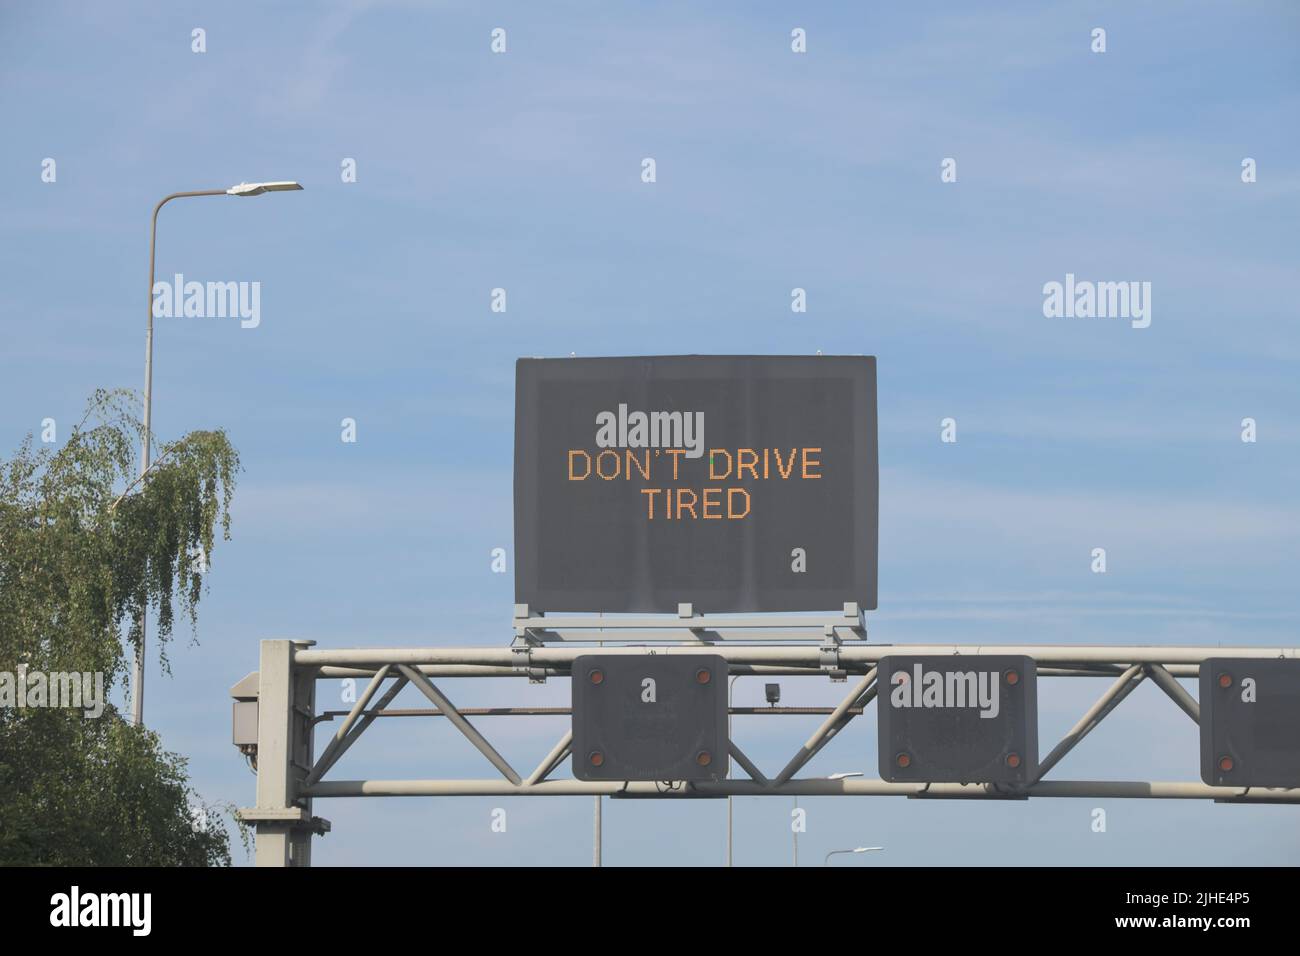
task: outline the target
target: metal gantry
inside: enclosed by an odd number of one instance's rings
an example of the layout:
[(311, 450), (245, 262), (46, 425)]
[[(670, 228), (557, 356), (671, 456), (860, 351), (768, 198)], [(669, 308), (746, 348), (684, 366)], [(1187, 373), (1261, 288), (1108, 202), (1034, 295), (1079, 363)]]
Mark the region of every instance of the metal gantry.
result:
[[(672, 799), (736, 796), (903, 796), (911, 798), (1021, 800), (1033, 797), (1199, 799), (1233, 803), (1300, 803), (1300, 790), (1210, 786), (1198, 781), (1057, 780), (1043, 778), (1142, 683), (1149, 679), (1194, 721), (1200, 722), (1199, 704), (1177, 679), (1198, 677), (1201, 661), (1216, 657), (1298, 658), (1300, 649), (1129, 645), (888, 645), (868, 643), (858, 608), (847, 604), (842, 615), (817, 618), (795, 615), (748, 618), (696, 615), (685, 605), (677, 618), (547, 617), (516, 607), (514, 644), (502, 647), (375, 648), (319, 649), (311, 641), (263, 640), (260, 669), (231, 691), (246, 703), (257, 688), (256, 746), (244, 743), (257, 769), (257, 804), (239, 813), (256, 830), (256, 865), (310, 865), (311, 836), (328, 832), (329, 822), (313, 815), (313, 800), (324, 798), (398, 796), (597, 796)], [(574, 659), (598, 651), (602, 654), (706, 654), (723, 656), (731, 675), (819, 677), (851, 684), (835, 708), (731, 708), (732, 714), (823, 714), (822, 724), (770, 777), (732, 740), (729, 754), (748, 777), (665, 788), (657, 782), (593, 782), (550, 778), (570, 754), (572, 731), (566, 731), (528, 774), (519, 772), (497, 751), (469, 717), (567, 715), (566, 707), (458, 708), (436, 682), (449, 678), (520, 678), (533, 682), (569, 677)], [(1039, 677), (1109, 679), (1106, 690), (1040, 762), (1033, 782), (1017, 788), (988, 784), (892, 783), (872, 778), (798, 778), (799, 771), (877, 698), (876, 662), (889, 653), (930, 656), (1020, 654), (1034, 659)], [(481, 779), (328, 779), (329, 772), (378, 718), (444, 717), (480, 751), (497, 774)], [(345, 678), (369, 678), (351, 710), (316, 713), (315, 682)], [(418, 689), (432, 708), (392, 710), (394, 699), (408, 684)], [(340, 719), (317, 757), (313, 745), (314, 727)]]

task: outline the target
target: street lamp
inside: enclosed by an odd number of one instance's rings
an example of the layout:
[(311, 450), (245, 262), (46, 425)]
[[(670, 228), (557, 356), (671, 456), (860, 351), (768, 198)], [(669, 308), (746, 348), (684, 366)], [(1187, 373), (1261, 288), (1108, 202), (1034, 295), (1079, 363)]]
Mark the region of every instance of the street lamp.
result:
[[(256, 183), (240, 183), (227, 189), (219, 189), (177, 192), (166, 196), (154, 207), (151, 226), (148, 309), (146, 348), (142, 451), (140, 477), (142, 483), (150, 468), (152, 360), (153, 348), (153, 297), (157, 224), (158, 213), (165, 204), (174, 199), (207, 196), (257, 196), (267, 192), (302, 190), (301, 184), (289, 181)], [(134, 690), (132, 704), (132, 720), (135, 725), (142, 725), (144, 668), (147, 609), (142, 607), (140, 614), (140, 643), (134, 661)]]
[(279, 181), (281, 182), (249, 183), (241, 183), (226, 190), (226, 194), (240, 196), (254, 196), (273, 191), (295, 191), (303, 188), (300, 184), (290, 181)]
[(824, 866), (829, 866), (831, 856), (838, 854), (859, 854), (871, 851), (880, 851), (885, 848), (876, 846), (878, 847), (858, 847), (850, 849), (842, 849), (830, 851), (825, 857)]
[[(833, 780), (840, 780), (852, 777), (864, 776), (863, 772), (837, 772), (824, 779)], [(793, 855), (793, 860), (792, 865), (798, 868), (798, 831), (792, 829)], [(794, 798), (794, 809), (798, 810), (799, 799), (797, 795)]]

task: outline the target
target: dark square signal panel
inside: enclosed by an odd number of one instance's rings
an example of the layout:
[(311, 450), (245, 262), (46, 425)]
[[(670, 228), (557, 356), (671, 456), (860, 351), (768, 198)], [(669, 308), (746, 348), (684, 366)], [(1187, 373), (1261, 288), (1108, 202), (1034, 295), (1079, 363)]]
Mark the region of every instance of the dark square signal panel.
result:
[(572, 765), (575, 778), (587, 781), (712, 781), (726, 778), (728, 763), (727, 702), (727, 664), (721, 656), (686, 654), (600, 654), (576, 657), (572, 667)]

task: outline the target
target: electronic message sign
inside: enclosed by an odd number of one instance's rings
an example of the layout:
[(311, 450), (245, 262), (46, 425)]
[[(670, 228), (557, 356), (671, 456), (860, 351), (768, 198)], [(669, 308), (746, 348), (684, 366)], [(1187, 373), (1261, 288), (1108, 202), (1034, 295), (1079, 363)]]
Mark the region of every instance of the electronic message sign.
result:
[(516, 602), (541, 611), (674, 612), (688, 602), (700, 613), (740, 611), (840, 610), (845, 602), (876, 608), (878, 486), (875, 358), (862, 356), (673, 356), (665, 357), (521, 359), (517, 364), (515, 459)]
[(1206, 784), (1226, 786), (1300, 788), (1300, 660), (1276, 658), (1220, 658), (1204, 660), (1200, 668), (1201, 775)]
[(588, 781), (711, 781), (726, 778), (728, 765), (727, 702), (727, 662), (719, 655), (624, 654), (577, 656), (572, 666), (572, 767), (575, 778)]
[(877, 663), (879, 767), (882, 779), (891, 782), (991, 783), (1022, 785), (1032, 782), (1038, 765), (1036, 667), (1033, 658), (1016, 655), (976, 655), (928, 656), (887, 655)]

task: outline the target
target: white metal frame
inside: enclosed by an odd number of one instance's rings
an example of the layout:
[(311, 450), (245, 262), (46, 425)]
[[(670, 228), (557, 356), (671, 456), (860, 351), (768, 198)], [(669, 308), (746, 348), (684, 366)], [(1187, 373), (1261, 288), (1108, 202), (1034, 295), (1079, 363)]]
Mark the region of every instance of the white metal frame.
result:
[[(772, 616), (756, 619), (697, 616), (686, 606), (678, 618), (551, 618), (516, 608), (514, 645), (505, 647), (315, 649), (312, 642), (262, 641), (259, 680), (257, 806), (239, 811), (257, 830), (257, 865), (309, 865), (311, 836), (329, 831), (329, 823), (311, 814), (315, 798), (390, 796), (509, 796), (604, 795), (623, 798), (689, 799), (734, 796), (886, 795), (925, 798), (1021, 800), (1036, 797), (1207, 799), (1228, 803), (1300, 803), (1300, 789), (1233, 788), (1186, 782), (1048, 780), (1043, 778), (1138, 686), (1149, 679), (1193, 720), (1199, 722), (1199, 704), (1177, 680), (1197, 677), (1201, 661), (1214, 657), (1298, 658), (1300, 649), (1081, 645), (867, 645), (858, 608), (848, 604), (843, 614), (811, 618)], [(732, 741), (729, 753), (750, 779), (728, 779), (667, 789), (655, 782), (593, 782), (548, 779), (570, 754), (572, 733), (566, 732), (529, 774), (516, 771), (434, 681), (445, 678), (512, 677), (535, 681), (568, 676), (575, 657), (594, 652), (590, 642), (600, 642), (602, 654), (715, 654), (727, 660), (729, 673), (858, 679), (815, 731), (775, 774), (767, 775)], [(1022, 654), (1034, 659), (1041, 678), (1109, 678), (1109, 687), (1041, 761), (1035, 780), (1027, 786), (891, 783), (879, 780), (800, 778), (795, 775), (876, 698), (876, 662), (890, 652), (913, 655)], [(445, 717), (482, 753), (500, 776), (483, 779), (326, 779), (327, 775), (377, 718), (403, 715)], [(369, 677), (368, 684), (316, 758), (312, 744), (314, 724), (337, 715), (317, 715), (313, 704), (316, 680)], [(392, 711), (388, 707), (407, 684), (415, 686), (434, 707), (421, 711)], [(521, 715), (568, 712), (563, 709), (496, 708), (477, 713)], [(808, 713), (807, 707), (766, 712)], [(764, 638), (752, 639), (755, 630), (766, 629)]]

